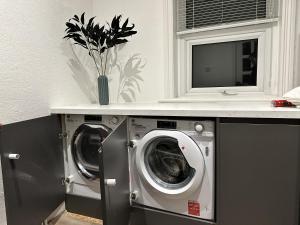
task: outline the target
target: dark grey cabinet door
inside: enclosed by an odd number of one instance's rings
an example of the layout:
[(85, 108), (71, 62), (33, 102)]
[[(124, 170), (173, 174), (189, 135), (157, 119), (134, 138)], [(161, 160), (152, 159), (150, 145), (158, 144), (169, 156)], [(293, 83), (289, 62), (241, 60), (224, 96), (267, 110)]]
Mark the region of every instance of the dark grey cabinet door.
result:
[[(101, 189), (102, 209), (103, 209), (102, 216), (104, 225), (128, 225), (129, 219), (130, 210), (129, 193), (129, 172), (128, 161), (127, 126), (127, 120), (124, 120), (108, 137), (103, 143), (102, 151), (100, 151), (100, 175)], [(111, 185), (106, 183), (109, 179), (115, 179), (116, 183), (115, 185)]]
[(259, 124), (243, 122), (222, 122), (219, 127), (219, 173), (219, 180), (218, 185), (219, 197), (217, 209), (220, 224), (225, 225), (298, 225), (299, 207), (299, 163), (300, 141), (300, 126), (289, 124)]
[[(57, 207), (64, 201), (65, 190), (60, 180), (64, 177), (63, 156), (62, 143), (58, 136), (61, 131), (60, 119), (56, 116), (50, 116), (33, 120), (2, 126), (0, 132), (0, 145), (4, 187), (7, 218), (8, 225), (18, 225), (22, 224), (31, 225), (40, 225), (45, 218)], [(9, 159), (7, 155), (11, 153), (20, 154), (20, 158), (16, 160)]]

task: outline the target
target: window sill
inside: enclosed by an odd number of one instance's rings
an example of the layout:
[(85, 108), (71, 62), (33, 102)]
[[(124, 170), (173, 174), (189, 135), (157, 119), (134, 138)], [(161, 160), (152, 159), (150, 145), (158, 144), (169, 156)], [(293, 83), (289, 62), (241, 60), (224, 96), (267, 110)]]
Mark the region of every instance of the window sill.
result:
[(231, 96), (227, 96), (220, 93), (216, 94), (206, 94), (194, 96), (186, 96), (174, 98), (164, 99), (159, 100), (160, 103), (192, 103), (213, 102), (253, 102), (270, 103), (272, 100), (280, 98), (280, 97), (273, 95), (265, 95), (261, 94), (257, 95), (251, 94), (248, 93), (248, 95), (242, 94)]

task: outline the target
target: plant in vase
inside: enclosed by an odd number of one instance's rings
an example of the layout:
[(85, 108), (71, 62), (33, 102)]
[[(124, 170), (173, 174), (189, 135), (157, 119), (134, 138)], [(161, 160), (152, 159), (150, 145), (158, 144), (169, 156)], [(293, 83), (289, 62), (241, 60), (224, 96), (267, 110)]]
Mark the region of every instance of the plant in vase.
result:
[(113, 18), (110, 24), (102, 25), (98, 23), (94, 23), (95, 16), (87, 20), (86, 20), (84, 12), (80, 17), (76, 15), (67, 22), (66, 23), (67, 28), (65, 29), (66, 34), (63, 38), (73, 40), (74, 44), (82, 47), (86, 49), (93, 60), (97, 69), (98, 77), (99, 101), (101, 105), (109, 105), (109, 96), (108, 79), (106, 75), (108, 60), (109, 53), (110, 49), (120, 44), (128, 42), (126, 38), (133, 35), (138, 32), (134, 30), (135, 24), (129, 25), (129, 19), (127, 18), (125, 22), (121, 25), (121, 20), (122, 16), (120, 15)]

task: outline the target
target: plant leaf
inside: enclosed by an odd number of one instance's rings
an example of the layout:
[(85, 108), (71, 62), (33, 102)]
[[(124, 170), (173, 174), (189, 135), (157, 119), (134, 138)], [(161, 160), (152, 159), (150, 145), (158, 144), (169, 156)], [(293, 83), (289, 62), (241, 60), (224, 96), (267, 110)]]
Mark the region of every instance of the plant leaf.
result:
[(75, 41), (82, 45), (86, 46), (86, 42), (82, 39), (79, 37), (75, 37), (73, 38), (74, 40)]
[(83, 45), (79, 43), (74, 43), (75, 45), (79, 45), (86, 49), (88, 49), (86, 45)]
[(123, 32), (119, 34), (119, 37), (126, 37), (131, 36), (137, 33), (137, 31), (125, 31), (127, 32)]
[(91, 32), (92, 32), (93, 26), (93, 21), (95, 18), (96, 17), (91, 17), (93, 18), (90, 18), (88, 23), (87, 26), (87, 30)]
[(124, 39), (117, 39), (116, 41), (115, 39), (114, 45), (122, 44), (128, 42), (128, 40)]
[(80, 31), (80, 27), (76, 24), (72, 24), (71, 22), (66, 22), (67, 29), (65, 30), (71, 32), (75, 32)]
[(122, 26), (122, 29), (125, 29), (127, 27), (129, 20), (129, 19), (128, 17)]
[(79, 22), (79, 17), (75, 14), (73, 19), (78, 22)]
[(82, 36), (78, 33), (69, 33), (65, 36), (64, 37), (64, 38), (69, 39), (71, 38), (74, 39), (74, 37), (78, 37)]
[(83, 25), (81, 28), (82, 33), (86, 36), (88, 36), (88, 32), (87, 31), (84, 27)]
[(84, 24), (85, 20), (85, 11), (81, 16), (81, 23)]

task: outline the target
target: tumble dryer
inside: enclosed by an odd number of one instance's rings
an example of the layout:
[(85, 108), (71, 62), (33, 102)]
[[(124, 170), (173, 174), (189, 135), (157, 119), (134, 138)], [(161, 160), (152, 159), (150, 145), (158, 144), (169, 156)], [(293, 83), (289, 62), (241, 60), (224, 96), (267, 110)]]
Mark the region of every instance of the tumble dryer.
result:
[(214, 209), (215, 195), (214, 186), (215, 180), (214, 176), (215, 172), (214, 165), (215, 158), (214, 137), (214, 121), (202, 120), (179, 120), (143, 118), (136, 117), (129, 120), (131, 147), (129, 151), (130, 159), (130, 184), (132, 204), (137, 204), (144, 207), (148, 207), (183, 215), (209, 220), (214, 220)]
[(100, 192), (99, 167), (99, 162), (98, 151), (103, 140), (110, 134), (112, 130), (116, 128), (121, 120), (121, 117), (117, 116), (106, 116), (84, 115), (67, 115), (65, 118), (65, 128), (67, 136), (65, 158), (65, 174), (67, 182), (66, 189), (67, 194), (75, 195), (95, 199), (101, 199)]

